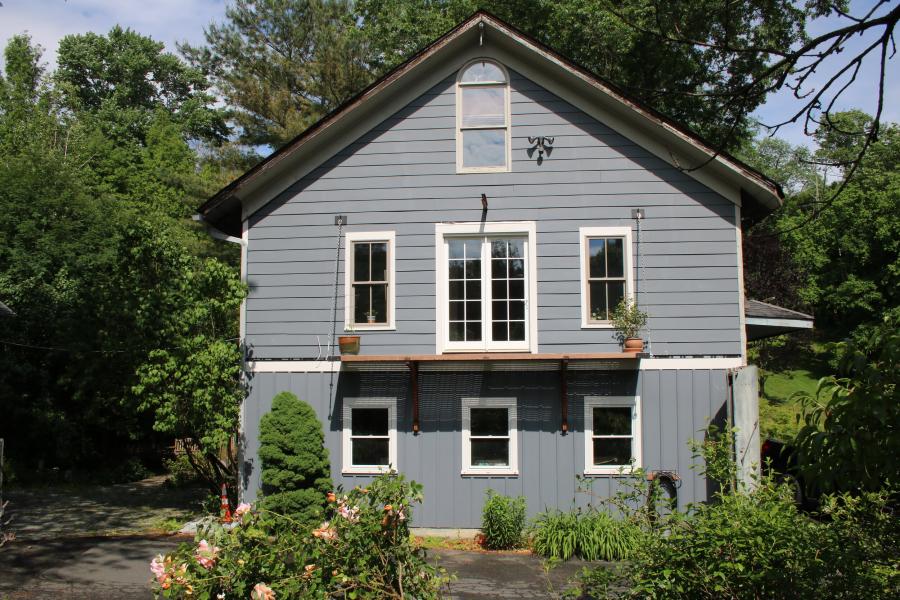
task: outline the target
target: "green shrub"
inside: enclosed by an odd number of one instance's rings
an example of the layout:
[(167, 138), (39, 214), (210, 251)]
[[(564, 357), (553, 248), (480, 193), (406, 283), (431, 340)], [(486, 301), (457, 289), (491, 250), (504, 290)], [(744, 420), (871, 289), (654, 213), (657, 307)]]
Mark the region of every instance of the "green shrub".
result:
[(281, 392), (274, 397), (271, 412), (262, 417), (260, 425), (260, 446), (259, 455), (262, 462), (262, 475), (263, 492), (262, 507), (269, 511), (288, 516), (302, 523), (312, 524), (321, 518), (324, 506), (323, 499), (332, 486), (330, 475), (330, 467), (321, 424), (311, 406), (288, 392)]
[(616, 519), (605, 512), (594, 510), (583, 511), (579, 509), (571, 512), (547, 511), (537, 517), (531, 529), (532, 547), (536, 553), (548, 558), (566, 560), (575, 556), (588, 560), (622, 560), (631, 556), (640, 539), (640, 530), (631, 523)]
[(166, 483), (173, 487), (183, 487), (197, 483), (199, 479), (197, 474), (190, 462), (186, 454), (180, 454), (172, 458), (163, 460), (163, 466), (167, 474)]
[(356, 488), (346, 493), (327, 494), (322, 500), (326, 503), (326, 521), (313, 530), (289, 517), (241, 504), (236, 512), (237, 527), (225, 528), (213, 519), (202, 527), (193, 543), (183, 544), (171, 555), (156, 557), (151, 564), (156, 594), (168, 598), (249, 598), (253, 590), (271, 590), (277, 598), (355, 598), (388, 599), (414, 598), (425, 600), (438, 599), (445, 579), (443, 573), (426, 560), (425, 551), (413, 545), (409, 530), (413, 504), (422, 501), (422, 487), (397, 475), (390, 474), (377, 477), (367, 489)]
[(484, 544), (487, 548), (499, 550), (516, 548), (521, 544), (526, 520), (526, 502), (524, 497), (511, 498), (506, 496), (496, 494), (492, 489), (486, 492), (487, 497), (483, 509), (481, 530), (484, 537)]

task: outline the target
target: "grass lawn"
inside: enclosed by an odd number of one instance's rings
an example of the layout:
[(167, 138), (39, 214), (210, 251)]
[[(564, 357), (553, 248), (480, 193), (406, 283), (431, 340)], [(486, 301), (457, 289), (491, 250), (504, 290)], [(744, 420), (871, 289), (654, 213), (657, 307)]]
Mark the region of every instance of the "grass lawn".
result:
[(797, 418), (801, 411), (800, 403), (790, 398), (795, 392), (802, 391), (815, 395), (819, 379), (831, 373), (827, 360), (829, 353), (824, 345), (813, 343), (807, 346), (796, 348), (783, 359), (774, 361), (769, 369), (760, 369), (761, 376), (760, 399), (760, 430), (763, 438), (770, 437), (786, 441), (792, 439), (800, 428)]

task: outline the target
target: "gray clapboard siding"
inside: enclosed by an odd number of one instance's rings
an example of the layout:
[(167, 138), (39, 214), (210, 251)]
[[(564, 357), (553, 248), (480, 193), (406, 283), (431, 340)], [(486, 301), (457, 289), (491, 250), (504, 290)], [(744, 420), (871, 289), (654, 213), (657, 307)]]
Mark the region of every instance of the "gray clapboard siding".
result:
[[(480, 220), (482, 192), (489, 197), (488, 221), (533, 220), (537, 222), (538, 337), (541, 351), (611, 351), (618, 346), (609, 330), (580, 329), (579, 226), (634, 226), (630, 213), (632, 207), (644, 207), (640, 250), (643, 280), (639, 283), (640, 301), (650, 314), (650, 342), (656, 355), (740, 355), (735, 209), (729, 201), (534, 83), (511, 73), (512, 171), (507, 173), (456, 174), (455, 169), (455, 95), (453, 79), (448, 78), (325, 161), (250, 219), (247, 274), (251, 292), (247, 301), (247, 338), (256, 358), (305, 358), (316, 356), (329, 331), (334, 288), (335, 213), (349, 216), (347, 231), (391, 231), (395, 233), (397, 331), (364, 332), (363, 353), (433, 353), (435, 348), (435, 222)], [(556, 136), (553, 150), (540, 165), (528, 153), (528, 136)], [(338, 272), (338, 323), (343, 324), (343, 259)]]
[[(708, 423), (723, 418), (727, 391), (724, 371), (691, 370), (669, 371), (570, 371), (568, 375), (570, 433), (560, 432), (559, 372), (424, 372), (419, 374), (421, 434), (411, 434), (410, 382), (405, 372), (342, 372), (334, 375), (332, 394), (332, 374), (255, 374), (250, 381), (250, 393), (245, 405), (243, 490), (245, 500), (255, 500), (259, 484), (259, 418), (270, 409), (272, 396), (281, 391), (290, 391), (311, 404), (323, 422), (334, 482), (347, 487), (366, 484), (372, 477), (341, 475), (341, 409), (343, 397), (397, 397), (398, 406), (398, 471), (424, 485), (426, 502), (415, 509), (413, 525), (433, 527), (478, 527), (487, 488), (509, 495), (526, 495), (529, 516), (549, 508), (566, 509), (587, 504), (592, 497), (576, 490), (576, 476), (584, 471), (583, 397), (603, 395), (640, 395), (644, 466), (649, 469), (676, 470), (682, 478), (678, 505), (707, 499), (706, 481), (690, 468), (694, 462), (688, 446), (689, 439), (701, 439)], [(518, 410), (519, 475), (514, 477), (465, 477), (461, 475), (461, 398), (475, 396), (516, 397)], [(618, 490), (622, 480), (617, 476), (591, 477), (593, 492), (607, 498)]]

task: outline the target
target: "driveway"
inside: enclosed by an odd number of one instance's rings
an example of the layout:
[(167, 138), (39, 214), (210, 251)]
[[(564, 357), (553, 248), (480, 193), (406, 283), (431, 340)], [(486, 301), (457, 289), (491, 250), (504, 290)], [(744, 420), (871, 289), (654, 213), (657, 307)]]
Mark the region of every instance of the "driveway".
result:
[[(174, 536), (126, 536), (77, 538), (38, 541), (30, 544), (16, 542), (0, 549), (0, 600), (44, 599), (63, 600), (146, 600), (151, 599), (149, 562), (156, 554), (169, 552), (181, 542), (191, 538)], [(430, 550), (429, 557), (458, 577), (451, 583), (449, 599), (458, 600), (505, 599), (544, 599), (558, 596), (584, 564), (577, 561), (565, 563), (546, 573), (539, 559), (528, 554), (470, 552), (457, 550)]]

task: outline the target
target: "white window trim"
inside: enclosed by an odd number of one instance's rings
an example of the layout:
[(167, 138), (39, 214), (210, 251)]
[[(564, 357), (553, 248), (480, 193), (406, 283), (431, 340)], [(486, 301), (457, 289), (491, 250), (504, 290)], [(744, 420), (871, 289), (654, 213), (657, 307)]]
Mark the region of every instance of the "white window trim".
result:
[[(395, 231), (381, 231), (379, 232), (349, 232), (345, 233), (344, 290), (345, 301), (344, 303), (345, 331), (383, 331), (396, 330), (395, 292), (396, 288)], [(384, 242), (388, 242), (388, 288), (387, 292), (388, 320), (386, 324), (370, 324), (366, 323), (358, 324), (353, 323), (352, 267), (353, 259), (352, 244), (356, 242)]]
[[(584, 401), (584, 439), (585, 475), (627, 475), (632, 473), (633, 469), (640, 468), (642, 464), (641, 405), (640, 396), (585, 396)], [(633, 465), (607, 465), (599, 466), (593, 465), (593, 417), (592, 412), (595, 407), (628, 407), (632, 409)]]
[[(492, 397), (490, 398), (462, 398), (462, 467), (461, 474), (465, 476), (518, 476), (518, 451), (517, 398), (508, 398)], [(471, 466), (471, 447), (470, 443), (471, 431), (471, 408), (506, 408), (508, 412), (509, 458), (509, 465), (505, 467), (491, 466)]]
[(633, 250), (631, 227), (580, 227), (579, 232), (579, 256), (581, 285), (581, 329), (610, 329), (614, 326), (609, 322), (590, 322), (590, 313), (588, 277), (589, 273), (589, 265), (587, 259), (587, 238), (604, 237), (624, 237), (625, 241), (624, 265), (625, 271), (625, 294), (626, 298), (633, 300), (634, 296), (634, 279), (632, 254)]
[[(397, 398), (344, 398), (342, 413), (342, 474), (379, 474), (397, 470)], [(389, 465), (352, 465), (352, 409), (388, 408), (389, 460)]]
[[(538, 353), (538, 337), (537, 316), (538, 312), (537, 293), (536, 224), (533, 220), (521, 222), (493, 222), (439, 223), (435, 225), (436, 287), (436, 354), (463, 352), (525, 352)], [(490, 345), (485, 334), (481, 342), (466, 343), (449, 342), (449, 289), (447, 273), (447, 247), (445, 241), (446, 237), (489, 236), (499, 236), (508, 235), (512, 236), (519, 235), (527, 238), (526, 245), (527, 262), (526, 267), (527, 288), (526, 303), (527, 324), (525, 341)], [(482, 322), (487, 329), (490, 305), (484, 301), (485, 296), (483, 291), (482, 300)]]
[[(505, 66), (495, 60), (486, 58), (478, 58), (468, 62), (458, 71), (455, 88), (456, 132), (456, 159), (457, 173), (477, 173), (510, 172), (512, 163), (511, 156), (511, 130), (512, 126), (511, 119), (510, 80), (509, 73)], [(462, 95), (460, 91), (460, 87), (479, 87), (478, 83), (461, 84), (460, 80), (463, 74), (471, 65), (480, 62), (488, 62), (498, 67), (504, 74), (506, 79), (504, 91), (505, 99), (506, 165), (490, 167), (464, 167), (462, 149)], [(495, 82), (483, 84), (489, 87), (499, 85)], [(499, 127), (487, 127), (484, 129), (499, 129)], [(465, 129), (479, 129), (475, 127)]]

